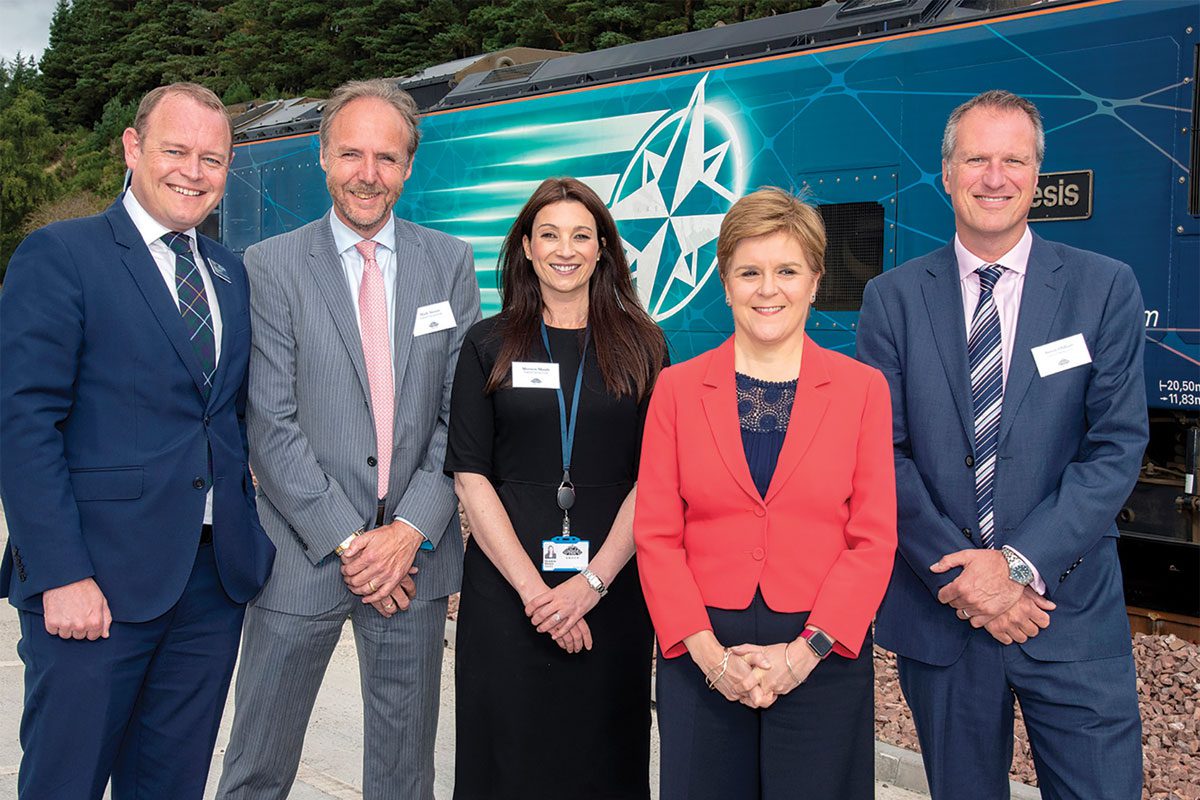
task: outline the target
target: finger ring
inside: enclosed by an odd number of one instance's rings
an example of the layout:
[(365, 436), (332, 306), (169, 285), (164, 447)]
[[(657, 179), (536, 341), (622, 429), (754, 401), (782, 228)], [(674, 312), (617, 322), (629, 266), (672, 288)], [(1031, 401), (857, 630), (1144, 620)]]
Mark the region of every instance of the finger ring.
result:
[(395, 606), (394, 601), (393, 603), (390, 599), (382, 605), (384, 608), (389, 610), (393, 608)]
[(557, 612), (553, 615), (554, 620), (557, 622), (561, 622), (561, 614)]
[(377, 588), (372, 580), (368, 580), (368, 585), (369, 587), (373, 593), (377, 591), (378, 591)]
[(963, 619), (965, 620), (970, 618), (970, 613), (965, 609), (959, 609)]

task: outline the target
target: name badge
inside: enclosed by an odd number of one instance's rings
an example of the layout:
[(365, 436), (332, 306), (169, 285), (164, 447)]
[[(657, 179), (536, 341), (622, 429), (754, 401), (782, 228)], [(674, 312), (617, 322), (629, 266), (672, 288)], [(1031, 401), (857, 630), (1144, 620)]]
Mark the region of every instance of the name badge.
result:
[(513, 361), (512, 366), (512, 372), (513, 388), (560, 389), (559, 367), (558, 363), (540, 362), (521, 362)]
[(561, 536), (542, 541), (542, 572), (579, 572), (588, 566), (589, 541), (573, 536)]
[(445, 301), (423, 306), (417, 309), (413, 332), (412, 336), (419, 336), (444, 330), (455, 328), (456, 322), (449, 301)]
[(1063, 371), (1091, 363), (1092, 358), (1082, 334), (1077, 334), (1030, 349), (1040, 376), (1044, 378)]

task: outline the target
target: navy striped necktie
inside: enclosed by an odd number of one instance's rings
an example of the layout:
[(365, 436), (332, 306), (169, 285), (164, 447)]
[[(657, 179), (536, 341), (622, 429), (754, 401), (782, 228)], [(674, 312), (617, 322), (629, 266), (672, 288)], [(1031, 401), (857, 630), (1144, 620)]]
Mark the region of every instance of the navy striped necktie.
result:
[(162, 240), (175, 255), (175, 275), (179, 309), (202, 369), (204, 384), (204, 397), (209, 396), (216, 367), (214, 324), (202, 277), (196, 263), (188, 235), (172, 231), (161, 236)]
[(993, 486), (1003, 394), (1002, 338), (999, 317), (993, 294), (994, 287), (1005, 268), (994, 264), (979, 268), (980, 296), (973, 317), (968, 343), (974, 417), (975, 450), (974, 461), (977, 508), (981, 541), (984, 547), (994, 548)]

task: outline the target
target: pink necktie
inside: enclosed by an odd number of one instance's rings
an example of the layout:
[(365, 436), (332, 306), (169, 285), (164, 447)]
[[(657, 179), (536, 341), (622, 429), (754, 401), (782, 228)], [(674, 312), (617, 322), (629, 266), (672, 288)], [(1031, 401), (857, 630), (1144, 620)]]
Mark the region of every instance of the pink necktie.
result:
[(375, 425), (378, 474), (377, 495), (381, 499), (386, 496), (389, 483), (393, 433), (394, 382), (390, 343), (386, 296), (382, 273), (375, 257), (376, 242), (368, 240), (355, 244), (363, 259), (363, 270), (358, 301), (362, 344), (368, 379)]

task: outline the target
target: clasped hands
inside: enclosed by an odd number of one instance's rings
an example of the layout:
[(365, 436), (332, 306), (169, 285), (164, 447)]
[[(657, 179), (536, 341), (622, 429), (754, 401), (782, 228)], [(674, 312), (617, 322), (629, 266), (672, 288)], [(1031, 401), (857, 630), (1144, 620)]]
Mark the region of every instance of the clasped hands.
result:
[(729, 648), (729, 657), (725, 660), (724, 653), (713, 664), (705, 663), (707, 659), (696, 658), (696, 663), (705, 673), (706, 681), (730, 701), (739, 702), (751, 708), (768, 708), (781, 696), (793, 690), (806, 680), (820, 660), (809, 646), (797, 640), (769, 645), (742, 644)]
[(341, 571), (347, 587), (355, 594), (363, 597), (363, 602), (371, 604), (382, 616), (389, 617), (408, 608), (416, 592), (413, 576), (419, 571), (413, 564), (416, 553), (424, 539), (420, 532), (400, 519), (389, 524), (366, 531), (353, 539), (340, 556), (342, 562)]
[(548, 633), (558, 645), (569, 653), (577, 653), (585, 649), (591, 651), (593, 642), (589, 627), (584, 617), (598, 603), (600, 596), (587, 582), (581, 574), (577, 574), (552, 589), (542, 584), (540, 592), (525, 601), (524, 610), (531, 623), (539, 633)]
[(991, 549), (968, 549), (949, 554), (930, 567), (931, 572), (942, 574), (955, 567), (962, 567), (962, 573), (938, 592), (939, 601), (956, 609), (956, 615), (975, 628), (984, 628), (1002, 644), (1022, 643), (1035, 636), (1050, 623), (1050, 613), (1057, 605), (1028, 586), (1024, 586), (1010, 579), (1008, 563), (1002, 551)]

